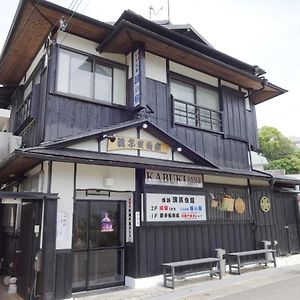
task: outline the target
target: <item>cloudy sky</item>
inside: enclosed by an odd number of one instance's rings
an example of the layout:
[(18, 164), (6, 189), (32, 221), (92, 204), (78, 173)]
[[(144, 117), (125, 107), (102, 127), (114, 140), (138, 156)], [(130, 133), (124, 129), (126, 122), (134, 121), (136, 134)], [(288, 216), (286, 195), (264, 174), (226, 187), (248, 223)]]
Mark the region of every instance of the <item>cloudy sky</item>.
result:
[[(173, 24), (184, 24), (189, 23), (217, 49), (252, 65), (257, 65), (267, 71), (266, 78), (271, 82), (290, 91), (289, 92), (257, 106), (258, 127), (266, 125), (276, 127), (287, 136), (300, 136), (300, 75), (300, 0), (294, 0), (170, 0), (170, 19)], [(115, 21), (126, 8), (149, 18), (149, 7), (152, 6), (156, 15), (152, 14), (152, 19), (167, 19), (167, 0), (111, 0), (107, 1), (93, 0), (57, 0), (52, 2), (67, 7), (74, 3), (77, 11), (102, 21)], [(5, 40), (18, 4), (18, 0), (0, 1), (1, 5), (0, 16), (0, 50)]]

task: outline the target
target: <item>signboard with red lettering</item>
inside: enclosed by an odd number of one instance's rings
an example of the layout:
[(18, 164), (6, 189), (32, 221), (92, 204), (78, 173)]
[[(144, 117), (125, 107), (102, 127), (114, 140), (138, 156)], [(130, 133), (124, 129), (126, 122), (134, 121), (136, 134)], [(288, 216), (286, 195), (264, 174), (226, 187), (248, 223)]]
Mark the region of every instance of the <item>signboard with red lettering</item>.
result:
[(201, 195), (188, 195), (168, 194), (164, 194), (146, 193), (146, 222), (163, 222), (186, 221), (206, 221), (206, 215), (205, 196)]

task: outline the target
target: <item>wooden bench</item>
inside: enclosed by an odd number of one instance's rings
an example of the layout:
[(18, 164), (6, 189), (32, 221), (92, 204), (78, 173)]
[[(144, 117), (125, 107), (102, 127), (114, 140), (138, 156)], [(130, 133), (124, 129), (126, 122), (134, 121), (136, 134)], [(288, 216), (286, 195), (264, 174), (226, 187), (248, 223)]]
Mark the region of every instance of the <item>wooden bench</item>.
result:
[[(234, 274), (241, 274), (241, 267), (251, 264), (259, 264), (263, 263), (267, 266), (268, 263), (273, 263), (275, 268), (276, 266), (276, 262), (275, 253), (276, 251), (272, 249), (263, 249), (259, 250), (245, 251), (241, 252), (227, 253), (227, 257), (229, 266), (229, 273)], [(254, 256), (257, 258), (242, 262), (241, 259), (242, 257), (246, 257), (247, 256)], [(270, 260), (267, 256), (267, 254), (272, 254), (272, 258)], [(237, 273), (232, 271), (232, 269), (237, 269)]]
[[(201, 258), (203, 259), (198, 259), (166, 263), (162, 264), (163, 268), (164, 282), (164, 286), (169, 287), (166, 282), (171, 282), (171, 288), (174, 289), (175, 287), (175, 280), (180, 278), (184, 278), (188, 276), (193, 276), (203, 274), (208, 274), (212, 277), (214, 275), (218, 274), (220, 280), (222, 277), (220, 270), (220, 258)], [(191, 271), (186, 269), (187, 267), (193, 267), (196, 269), (202, 265), (206, 265), (204, 264), (208, 265), (208, 268), (204, 270), (195, 270)], [(182, 269), (185, 269), (183, 272)]]

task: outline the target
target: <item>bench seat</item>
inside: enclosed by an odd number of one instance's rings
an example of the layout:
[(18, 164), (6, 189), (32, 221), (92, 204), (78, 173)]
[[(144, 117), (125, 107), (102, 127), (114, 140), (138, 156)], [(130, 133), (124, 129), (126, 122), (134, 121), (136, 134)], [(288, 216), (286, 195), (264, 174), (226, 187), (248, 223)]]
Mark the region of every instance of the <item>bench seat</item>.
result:
[[(167, 283), (170, 282), (171, 284), (170, 288), (175, 289), (175, 280), (202, 274), (209, 274), (211, 277), (218, 274), (220, 279), (222, 278), (220, 270), (220, 258), (203, 258), (201, 259), (188, 260), (175, 262), (166, 263), (162, 264), (163, 269), (164, 281), (164, 286), (169, 287)], [(179, 271), (180, 267), (182, 269), (189, 267), (193, 267), (192, 266), (196, 268), (206, 264), (206, 265), (210, 266), (203, 270), (196, 270), (191, 271), (186, 269), (182, 271)]]
[[(227, 257), (229, 266), (229, 272), (232, 274), (241, 274), (241, 268), (246, 265), (255, 264), (259, 264), (263, 263), (267, 266), (268, 263), (273, 263), (275, 268), (276, 266), (276, 262), (275, 253), (276, 251), (272, 249), (261, 249), (259, 250), (254, 250), (238, 252), (227, 253)], [(256, 256), (257, 258), (242, 262), (241, 258), (248, 256)], [(268, 258), (266, 254), (272, 254), (272, 258)], [(232, 271), (232, 269), (237, 269), (238, 273)]]

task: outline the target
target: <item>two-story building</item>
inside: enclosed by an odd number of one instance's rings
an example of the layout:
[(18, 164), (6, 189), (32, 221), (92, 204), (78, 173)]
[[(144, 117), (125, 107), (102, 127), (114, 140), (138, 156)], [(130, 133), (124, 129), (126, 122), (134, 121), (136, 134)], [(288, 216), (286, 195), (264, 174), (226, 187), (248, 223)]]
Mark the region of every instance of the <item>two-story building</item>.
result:
[(190, 26), (161, 25), (146, 19), (130, 11), (125, 11), (113, 25), (98, 21), (43, 0), (21, 0), (0, 59), (0, 107), (12, 110), (7, 131), (0, 133), (6, 141), (0, 168), (0, 219), (2, 271), (18, 277), (18, 293), (25, 299), (70, 299), (73, 292), (118, 285), (137, 287), (150, 285), (161, 281), (161, 263), (212, 256), (216, 247), (231, 251), (256, 249), (262, 240), (270, 240), (280, 255), (299, 252), (299, 210), (295, 190), (299, 180), (273, 177), (267, 173), (253, 170), (250, 153), (258, 149), (255, 106), (287, 91), (265, 80), (263, 70), (218, 51)]

